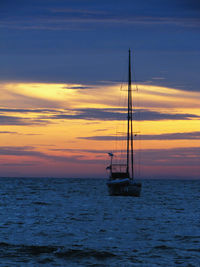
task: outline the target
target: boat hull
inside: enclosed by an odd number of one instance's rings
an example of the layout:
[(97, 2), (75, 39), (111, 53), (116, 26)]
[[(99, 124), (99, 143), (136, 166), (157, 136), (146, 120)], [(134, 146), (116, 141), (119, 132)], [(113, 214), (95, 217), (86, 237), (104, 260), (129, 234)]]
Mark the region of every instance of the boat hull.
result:
[(139, 197), (141, 192), (141, 183), (132, 182), (126, 183), (121, 181), (120, 180), (118, 184), (116, 180), (115, 181), (114, 179), (113, 184), (110, 180), (107, 184), (109, 193), (109, 195), (114, 196), (130, 196)]

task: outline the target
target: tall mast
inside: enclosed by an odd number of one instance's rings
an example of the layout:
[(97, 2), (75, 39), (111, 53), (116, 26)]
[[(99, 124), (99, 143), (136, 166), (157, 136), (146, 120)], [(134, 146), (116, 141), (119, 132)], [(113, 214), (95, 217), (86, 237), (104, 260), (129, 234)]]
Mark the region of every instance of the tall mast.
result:
[(129, 173), (130, 154), (130, 144), (131, 146), (131, 177), (129, 178), (133, 179), (134, 174), (133, 167), (133, 133), (132, 116), (132, 97), (131, 80), (131, 52), (129, 48), (129, 56), (128, 73), (128, 113), (127, 130), (127, 173)]

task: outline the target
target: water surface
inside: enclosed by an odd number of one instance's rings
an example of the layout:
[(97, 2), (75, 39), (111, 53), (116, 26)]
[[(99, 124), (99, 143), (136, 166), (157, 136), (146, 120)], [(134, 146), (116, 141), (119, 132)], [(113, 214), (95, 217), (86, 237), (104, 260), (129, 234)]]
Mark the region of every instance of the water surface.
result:
[(1, 200), (0, 205), (0, 266), (107, 266), (196, 266), (200, 266), (200, 181), (174, 180), (142, 180), (143, 185), (141, 198), (130, 197), (108, 196), (105, 179), (87, 179), (19, 178), (0, 178), (0, 185)]

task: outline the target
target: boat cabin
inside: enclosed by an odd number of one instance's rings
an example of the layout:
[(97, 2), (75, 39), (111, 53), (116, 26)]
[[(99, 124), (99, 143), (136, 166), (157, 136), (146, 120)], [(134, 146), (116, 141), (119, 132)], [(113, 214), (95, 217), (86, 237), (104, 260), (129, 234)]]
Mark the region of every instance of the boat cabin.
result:
[(126, 164), (112, 164), (110, 170), (111, 170), (110, 173), (110, 179), (118, 179), (129, 178), (129, 173), (127, 172), (127, 168)]

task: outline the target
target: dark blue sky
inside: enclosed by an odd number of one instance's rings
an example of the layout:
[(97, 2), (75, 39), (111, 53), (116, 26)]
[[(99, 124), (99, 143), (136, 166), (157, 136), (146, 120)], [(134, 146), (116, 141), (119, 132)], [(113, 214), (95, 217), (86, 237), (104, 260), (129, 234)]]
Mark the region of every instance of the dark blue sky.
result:
[(97, 83), (104, 81), (120, 81), (126, 72), (127, 54), (129, 47), (134, 51), (134, 64), (137, 81), (189, 90), (199, 91), (200, 78), (199, 74), (200, 64), (200, 2), (196, 0), (124, 0), (79, 0), (68, 1), (60, 0), (20, 0), (16, 1), (0, 0), (0, 58), (0, 81), (7, 81), (64, 82)]

